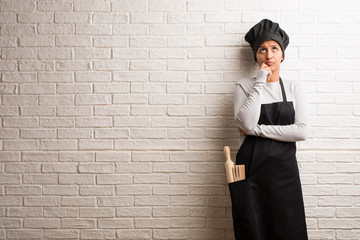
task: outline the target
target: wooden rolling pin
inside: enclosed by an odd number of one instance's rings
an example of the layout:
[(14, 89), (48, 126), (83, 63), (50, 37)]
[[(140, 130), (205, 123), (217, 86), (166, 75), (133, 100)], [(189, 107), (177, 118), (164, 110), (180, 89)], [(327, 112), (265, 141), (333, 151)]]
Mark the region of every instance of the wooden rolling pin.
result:
[(224, 146), (224, 151), (226, 159), (225, 166), (225, 167), (227, 178), (228, 183), (230, 183), (238, 181), (245, 179), (245, 165), (234, 165), (234, 163), (231, 159), (230, 150), (229, 146)]

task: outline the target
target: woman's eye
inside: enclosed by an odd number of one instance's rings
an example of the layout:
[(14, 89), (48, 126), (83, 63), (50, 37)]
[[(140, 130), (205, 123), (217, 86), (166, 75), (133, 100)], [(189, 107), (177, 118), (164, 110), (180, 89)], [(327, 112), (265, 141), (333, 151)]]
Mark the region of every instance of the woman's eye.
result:
[(273, 51), (276, 51), (279, 50), (275, 47), (273, 47)]

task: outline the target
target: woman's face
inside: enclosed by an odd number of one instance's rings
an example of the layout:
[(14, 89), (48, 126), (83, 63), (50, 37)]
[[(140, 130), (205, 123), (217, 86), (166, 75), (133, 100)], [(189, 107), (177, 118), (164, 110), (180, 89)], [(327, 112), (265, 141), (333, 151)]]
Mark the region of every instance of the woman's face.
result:
[(262, 43), (259, 47), (256, 54), (256, 58), (259, 65), (260, 66), (264, 63), (269, 67), (270, 67), (273, 72), (275, 71), (279, 71), (280, 69), (280, 64), (283, 59), (283, 53), (280, 46), (276, 41), (270, 40)]

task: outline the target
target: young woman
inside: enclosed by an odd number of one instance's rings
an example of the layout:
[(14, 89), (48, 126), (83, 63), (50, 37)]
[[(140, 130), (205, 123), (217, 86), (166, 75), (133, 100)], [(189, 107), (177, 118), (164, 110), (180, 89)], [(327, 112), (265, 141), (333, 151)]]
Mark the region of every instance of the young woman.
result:
[(278, 23), (264, 19), (251, 28), (245, 36), (245, 40), (250, 43), (255, 59), (259, 66), (256, 78), (243, 79), (236, 83), (234, 105), (235, 118), (239, 128), (241, 145), (236, 157), (236, 164), (245, 164), (245, 180), (229, 184), (232, 203), (232, 211), (235, 236), (237, 240), (308, 240), (305, 218), (303, 199), (296, 157), (296, 141), (306, 140), (308, 129), (308, 113), (304, 93), (299, 82), (292, 79), (281, 79), (280, 74), (280, 65), (285, 56), (284, 51), (289, 43), (289, 36), (280, 28)]

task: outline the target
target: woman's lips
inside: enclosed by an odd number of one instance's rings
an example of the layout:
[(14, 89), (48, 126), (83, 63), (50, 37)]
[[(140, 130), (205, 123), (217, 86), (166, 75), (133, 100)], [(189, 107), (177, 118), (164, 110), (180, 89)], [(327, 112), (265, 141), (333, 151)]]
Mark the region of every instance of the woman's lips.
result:
[(266, 65), (271, 66), (269, 65), (274, 65), (274, 62), (267, 62)]

